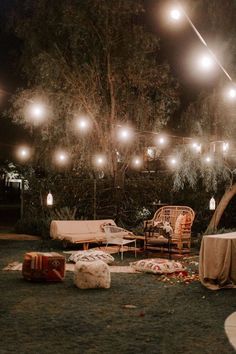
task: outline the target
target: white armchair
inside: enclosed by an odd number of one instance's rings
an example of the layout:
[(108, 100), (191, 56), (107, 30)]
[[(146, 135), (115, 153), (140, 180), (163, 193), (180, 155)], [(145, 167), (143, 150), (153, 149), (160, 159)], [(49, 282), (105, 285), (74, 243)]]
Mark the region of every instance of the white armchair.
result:
[(136, 239), (127, 239), (124, 237), (129, 237), (133, 235), (134, 236), (131, 232), (122, 228), (116, 226), (110, 225), (109, 225), (104, 226), (104, 227), (106, 242), (106, 247), (110, 244), (117, 245), (119, 246), (119, 250), (121, 253), (121, 260), (123, 260), (123, 257), (124, 245), (128, 245), (129, 244), (134, 243), (135, 249), (135, 258), (136, 256)]

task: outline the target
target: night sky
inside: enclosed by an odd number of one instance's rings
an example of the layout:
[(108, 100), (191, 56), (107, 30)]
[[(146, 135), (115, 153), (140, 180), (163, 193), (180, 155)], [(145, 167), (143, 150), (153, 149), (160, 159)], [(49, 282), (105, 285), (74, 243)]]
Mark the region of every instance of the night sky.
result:
[[(1, 109), (0, 132), (0, 152), (1, 150), (0, 160), (7, 158), (12, 159), (14, 155), (14, 150), (17, 145), (24, 142), (30, 141), (30, 137), (29, 133), (18, 126), (13, 124), (9, 118), (2, 113), (9, 107), (9, 101), (12, 95), (17, 89), (25, 84), (21, 71), (20, 63), (21, 43), (13, 34), (9, 34), (5, 29), (6, 19), (5, 13), (10, 7), (14, 6), (14, 1), (2, 0), (0, 4), (0, 19), (1, 23), (0, 32), (0, 88), (8, 92), (1, 93)], [(153, 5), (151, 1), (147, 12), (148, 14), (147, 19), (150, 30), (156, 33), (161, 40), (161, 53), (165, 59), (169, 62), (173, 74), (180, 83), (181, 91), (181, 105), (178, 111), (174, 114), (173, 120), (178, 119), (188, 103), (195, 100), (201, 89), (211, 90), (216, 82), (218, 73), (213, 79), (203, 82), (194, 80), (184, 68), (184, 59), (193, 45), (200, 46), (198, 39), (188, 24), (177, 30), (169, 29), (161, 23), (160, 16), (164, 1), (155, 2), (155, 18), (153, 15)], [(172, 122), (169, 123), (171, 129)], [(201, 25), (200, 20), (197, 24)]]

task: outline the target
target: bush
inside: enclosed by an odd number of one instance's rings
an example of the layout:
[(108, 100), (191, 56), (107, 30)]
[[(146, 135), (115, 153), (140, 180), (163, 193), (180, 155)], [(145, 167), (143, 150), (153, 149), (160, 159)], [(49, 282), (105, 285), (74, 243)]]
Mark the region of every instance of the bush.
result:
[(18, 220), (17, 225), (16, 223), (15, 229), (17, 233), (21, 233), (33, 235), (40, 236), (45, 239), (50, 237), (49, 236), (50, 220), (49, 218), (27, 217), (23, 217), (25, 218)]

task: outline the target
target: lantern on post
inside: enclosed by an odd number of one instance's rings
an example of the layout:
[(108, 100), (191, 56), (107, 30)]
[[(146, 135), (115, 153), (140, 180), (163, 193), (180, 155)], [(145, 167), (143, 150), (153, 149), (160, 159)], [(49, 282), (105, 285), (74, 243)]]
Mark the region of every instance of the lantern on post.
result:
[(209, 205), (209, 209), (211, 210), (215, 210), (216, 206), (216, 203), (214, 198), (213, 196), (210, 200)]
[(49, 192), (47, 196), (47, 206), (52, 206), (53, 204), (53, 197), (50, 191)]

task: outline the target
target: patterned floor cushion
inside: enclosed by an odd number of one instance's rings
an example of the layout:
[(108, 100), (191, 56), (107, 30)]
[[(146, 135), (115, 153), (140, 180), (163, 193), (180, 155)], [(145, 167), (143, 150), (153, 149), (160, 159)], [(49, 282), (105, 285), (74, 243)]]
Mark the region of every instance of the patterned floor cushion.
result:
[(77, 287), (81, 289), (104, 288), (110, 288), (111, 279), (110, 274), (109, 266), (101, 260), (97, 260), (97, 261), (90, 262), (84, 261), (78, 261), (75, 266), (74, 279), (74, 283)]
[(185, 271), (185, 267), (179, 262), (171, 260), (156, 258), (152, 258), (154, 259), (145, 259), (135, 262), (130, 263), (131, 267), (138, 271), (151, 273), (158, 274), (168, 274), (172, 273)]
[(29, 252), (24, 255), (24, 260), (22, 268), (22, 273), (23, 277), (27, 280), (42, 281), (63, 281), (65, 274), (65, 257), (55, 252), (50, 252), (46, 253), (40, 252)]
[(75, 263), (79, 261), (86, 261), (90, 262), (93, 261), (100, 260), (108, 264), (112, 263), (114, 261), (114, 257), (104, 251), (94, 250), (90, 249), (92, 250), (82, 251), (77, 251), (77, 252), (72, 254), (67, 261)]

